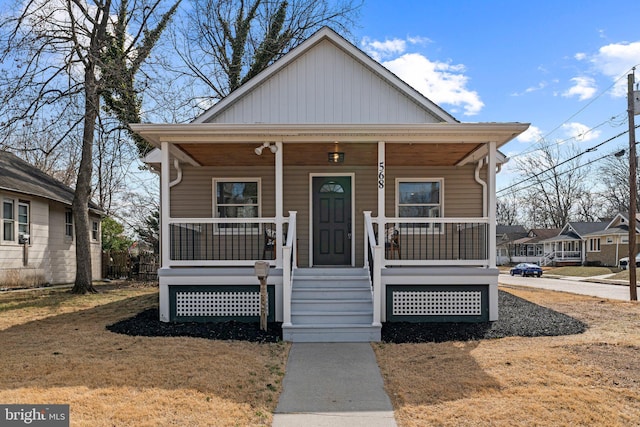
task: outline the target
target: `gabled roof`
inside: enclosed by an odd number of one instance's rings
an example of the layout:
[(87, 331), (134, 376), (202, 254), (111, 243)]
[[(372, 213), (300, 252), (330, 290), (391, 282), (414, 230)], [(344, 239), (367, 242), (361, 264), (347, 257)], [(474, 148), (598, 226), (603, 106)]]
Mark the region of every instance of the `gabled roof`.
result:
[[(74, 196), (74, 190), (37, 168), (7, 151), (0, 151), (0, 190), (4, 190), (22, 194), (29, 196), (35, 196), (62, 203), (66, 205), (71, 206)], [(95, 204), (91, 202), (89, 208), (97, 213), (102, 214), (100, 208)]]
[[(623, 227), (628, 230), (629, 222), (629, 217), (628, 213), (623, 212), (619, 212), (609, 223), (606, 228), (617, 227)], [(640, 232), (640, 213), (636, 213), (636, 232)]]
[(523, 226), (519, 225), (496, 225), (496, 240), (498, 245), (514, 241), (526, 235), (526, 230)]
[(556, 241), (579, 240), (584, 240), (585, 236), (605, 229), (609, 221), (603, 221), (599, 222), (570, 222), (565, 225), (557, 236), (546, 239), (546, 241)]
[(561, 229), (557, 228), (553, 228), (549, 229), (531, 229), (527, 234), (527, 236), (517, 240), (513, 243), (520, 244), (531, 244), (538, 243), (544, 240), (554, 237), (558, 235)]
[[(358, 63), (389, 86), (423, 109), (425, 113), (433, 117), (433, 121), (437, 122), (456, 123), (456, 119), (439, 106), (420, 93), (347, 40), (328, 27), (323, 27), (295, 48), (217, 103), (204, 113), (195, 119), (192, 123), (209, 123), (257, 90), (265, 85), (269, 81), (299, 59), (307, 55), (323, 42), (329, 42), (335, 49)], [(276, 111), (289, 96), (291, 100), (299, 98), (301, 94), (284, 94), (281, 90), (272, 92), (270, 98), (278, 97), (283, 99), (278, 100), (270, 99), (268, 108)], [(338, 70), (333, 70), (329, 78), (347, 78), (342, 71)], [(306, 72), (296, 75), (296, 79), (311, 79), (308, 71), (313, 71), (314, 65)], [(323, 59), (317, 59), (315, 68), (323, 65)], [(386, 107), (383, 105), (377, 105), (378, 109)], [(247, 119), (246, 112), (243, 116), (243, 120)], [(281, 119), (280, 123), (285, 123)]]

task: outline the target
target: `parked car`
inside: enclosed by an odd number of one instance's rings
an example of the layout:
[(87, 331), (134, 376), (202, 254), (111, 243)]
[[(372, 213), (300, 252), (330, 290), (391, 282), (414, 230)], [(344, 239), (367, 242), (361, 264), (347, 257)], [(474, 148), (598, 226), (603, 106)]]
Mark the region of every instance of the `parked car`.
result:
[(520, 275), (524, 277), (527, 276), (531, 276), (542, 277), (542, 271), (541, 267), (535, 264), (527, 263), (521, 263), (510, 269), (510, 273), (512, 276), (516, 275)]
[[(619, 268), (623, 269), (621, 270), (626, 270), (628, 266), (629, 261), (629, 257), (624, 257), (619, 260)], [(636, 255), (636, 266), (639, 267), (640, 267), (640, 254)]]

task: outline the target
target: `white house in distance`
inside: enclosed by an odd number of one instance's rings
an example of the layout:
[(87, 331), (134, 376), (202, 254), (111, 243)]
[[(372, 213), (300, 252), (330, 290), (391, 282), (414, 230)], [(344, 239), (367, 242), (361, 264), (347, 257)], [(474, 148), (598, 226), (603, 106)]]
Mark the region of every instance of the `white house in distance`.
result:
[(497, 149), (528, 128), (528, 123), (461, 123), (329, 28), (324, 28), (189, 124), (138, 124), (131, 127), (157, 149), (147, 160), (161, 174), (161, 220), (160, 319), (166, 321), (257, 320), (259, 313), (258, 281), (254, 274), (255, 261), (267, 259), (271, 266), (268, 282), (270, 319), (282, 322), (285, 341), (379, 341), (382, 321), (488, 321), (498, 319), (497, 292), (495, 194), (497, 166), (504, 158)]
[[(50, 284), (72, 283), (75, 279), (76, 270), (75, 233), (71, 206), (74, 194), (73, 190), (35, 167), (6, 151), (0, 151), (0, 199), (2, 203), (2, 213), (0, 233), (0, 288), (28, 287)], [(100, 225), (102, 213), (98, 206), (90, 204), (92, 273), (94, 280), (101, 279), (101, 238)]]

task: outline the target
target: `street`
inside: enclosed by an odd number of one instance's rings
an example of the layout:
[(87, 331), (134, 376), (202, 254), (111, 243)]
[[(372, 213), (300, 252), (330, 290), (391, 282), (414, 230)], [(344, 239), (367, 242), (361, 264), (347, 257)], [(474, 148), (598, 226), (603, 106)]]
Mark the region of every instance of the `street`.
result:
[(560, 291), (578, 294), (594, 296), (603, 298), (630, 301), (629, 286), (587, 282), (582, 278), (545, 278), (544, 276), (540, 278), (532, 277), (510, 276), (508, 272), (499, 274), (499, 285), (513, 285)]

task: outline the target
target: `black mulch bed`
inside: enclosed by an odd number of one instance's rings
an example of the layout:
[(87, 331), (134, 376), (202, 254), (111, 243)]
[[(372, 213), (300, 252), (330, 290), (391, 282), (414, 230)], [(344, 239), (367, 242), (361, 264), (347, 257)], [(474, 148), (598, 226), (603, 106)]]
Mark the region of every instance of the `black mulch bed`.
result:
[[(528, 337), (569, 335), (583, 333), (587, 328), (586, 324), (569, 316), (535, 304), (505, 292), (499, 290), (499, 320), (494, 322), (478, 323), (385, 323), (382, 328), (382, 341), (392, 343), (408, 343), (431, 342), (462, 341), (488, 339), (516, 336)], [(280, 341), (282, 335), (281, 322), (268, 323), (268, 331), (260, 331), (258, 323), (231, 322), (211, 323), (190, 322), (186, 323), (165, 323), (158, 320), (159, 316), (158, 308), (146, 310), (131, 318), (106, 326), (109, 331), (134, 336), (156, 336), (169, 337), (183, 336), (222, 340), (239, 340), (264, 343)]]

